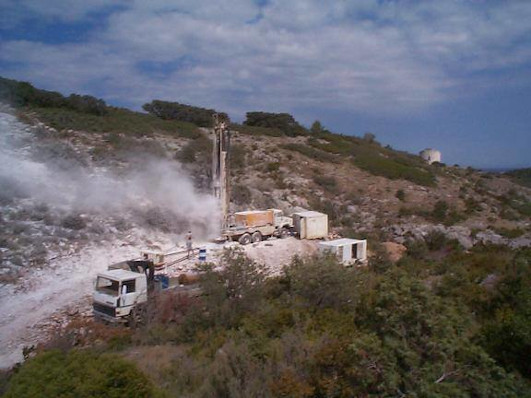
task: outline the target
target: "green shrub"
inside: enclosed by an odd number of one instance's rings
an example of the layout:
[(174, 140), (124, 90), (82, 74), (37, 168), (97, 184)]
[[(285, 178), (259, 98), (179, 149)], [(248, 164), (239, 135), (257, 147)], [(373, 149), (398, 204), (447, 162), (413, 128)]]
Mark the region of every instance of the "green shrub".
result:
[(449, 210), (449, 206), (447, 202), (443, 200), (438, 200), (435, 204), (433, 209), (431, 213), (432, 218), (437, 221), (442, 222), (446, 219)]
[(525, 234), (525, 230), (521, 228), (516, 228), (512, 229), (506, 228), (496, 228), (495, 231), (498, 234), (510, 239), (514, 239), (519, 237)]
[(273, 128), (282, 131), (285, 135), (290, 136), (304, 135), (307, 134), (307, 130), (303, 127), (294, 119), (292, 115), (285, 113), (250, 112), (246, 112), (246, 120), (244, 121), (244, 125), (258, 127)]
[(357, 154), (354, 160), (354, 164), (372, 174), (383, 176), (390, 179), (406, 179), (419, 185), (428, 186), (436, 186), (435, 176), (426, 170), (412, 165), (405, 164), (397, 160), (384, 156), (377, 152), (365, 152), (363, 153)]
[(317, 184), (322, 187), (327, 191), (331, 193), (337, 193), (338, 191), (338, 186), (336, 178), (332, 176), (316, 175), (313, 177), (313, 181)]
[(183, 122), (171, 120), (163, 120), (151, 115), (131, 111), (126, 109), (120, 108), (109, 107), (105, 115), (95, 115), (81, 112), (65, 108), (46, 108), (31, 106), (30, 110), (36, 113), (39, 119), (44, 123), (59, 130), (66, 130), (71, 129), (81, 131), (108, 133), (121, 133), (138, 136), (160, 133), (171, 136), (187, 138), (197, 138), (201, 134), (195, 125)]
[(283, 148), (292, 151), (300, 153), (314, 160), (315, 160), (327, 163), (339, 163), (340, 159), (333, 155), (313, 148), (303, 144), (289, 143), (291, 144), (287, 144), (280, 146)]
[(202, 135), (196, 139), (189, 141), (176, 155), (176, 159), (183, 163), (192, 163), (199, 162), (205, 164), (210, 164), (212, 157), (212, 142), (206, 136)]
[(245, 168), (247, 164), (247, 158), (248, 152), (244, 145), (234, 144), (231, 146), (230, 157), (230, 167), (231, 171), (238, 171)]
[[(213, 123), (213, 116), (216, 112), (215, 110), (203, 108), (182, 104), (175, 102), (170, 102), (158, 100), (154, 100), (150, 103), (143, 104), (143, 109), (149, 113), (159, 118), (166, 120), (175, 120), (194, 124), (203, 127), (212, 127)], [(228, 121), (228, 116), (223, 113), (221, 117)]]
[(81, 216), (77, 215), (70, 215), (65, 217), (62, 221), (62, 226), (69, 229), (78, 230), (84, 229), (86, 226), (86, 222)]
[(29, 83), (6, 79), (0, 77), (0, 97), (6, 100), (14, 107), (28, 106), (71, 109), (83, 113), (101, 116), (108, 112), (108, 108), (104, 101), (88, 95), (83, 95), (71, 94), (68, 98), (59, 93), (35, 88)]
[(231, 191), (231, 197), (235, 204), (241, 205), (250, 204), (252, 196), (250, 189), (245, 185), (241, 184), (234, 184)]
[[(247, 135), (258, 136), (265, 136), (280, 137), (286, 135), (282, 131), (276, 128), (261, 127), (235, 124), (231, 124), (231, 130), (237, 131), (239, 133)], [(258, 149), (258, 145), (253, 144), (253, 150)]]
[(273, 173), (278, 172), (278, 171), (280, 167), (280, 163), (278, 162), (271, 162), (267, 164), (267, 170), (269, 173)]
[(425, 241), (421, 239), (416, 240), (410, 239), (405, 242), (405, 246), (407, 247), (407, 255), (415, 259), (423, 259), (428, 253), (428, 247)]
[(432, 231), (426, 235), (425, 240), (426, 243), (428, 248), (433, 251), (440, 250), (444, 248), (448, 242), (447, 239), (446, 235), (442, 231), (434, 230)]
[(75, 350), (67, 353), (58, 351), (49, 351), (27, 361), (16, 373), (9, 382), (5, 398), (34, 397), (70, 397), (74, 398), (95, 397), (150, 397), (161, 396), (150, 381), (133, 365), (118, 357), (110, 355), (99, 355), (92, 352)]
[(396, 198), (403, 202), (405, 201), (405, 194), (404, 190), (400, 189), (398, 189), (395, 195)]
[(531, 187), (531, 168), (526, 168), (522, 169), (519, 169), (510, 171), (505, 173), (505, 175), (507, 175), (515, 182), (524, 186)]
[(480, 212), (482, 209), (479, 202), (472, 197), (469, 197), (465, 199), (465, 208), (466, 206), (465, 213), (468, 214), (472, 214), (478, 212)]
[[(525, 396), (529, 388), (517, 373), (508, 373), (499, 365), (528, 374), (528, 296), (530, 253), (513, 253), (507, 248), (488, 248), (454, 253), (444, 259), (415, 260), (409, 243), (409, 254), (395, 266), (387, 262), (376, 263), (367, 268), (346, 268), (338, 264), (334, 256), (296, 258), (275, 277), (265, 279), (256, 264), (234, 252), (226, 257), (221, 271), (215, 272), (208, 266), (202, 281), (204, 293), (194, 311), (180, 311), (176, 321), (149, 326), (156, 341), (187, 342), (164, 372), (160, 372), (160, 381), (173, 396), (393, 396), (398, 393), (410, 396)], [(498, 284), (494, 290), (486, 290), (481, 283), (490, 273), (498, 274)], [(430, 244), (434, 248), (443, 246), (435, 236)], [(515, 309), (512, 313), (497, 311), (501, 308)], [(173, 309), (183, 308), (182, 302)]]

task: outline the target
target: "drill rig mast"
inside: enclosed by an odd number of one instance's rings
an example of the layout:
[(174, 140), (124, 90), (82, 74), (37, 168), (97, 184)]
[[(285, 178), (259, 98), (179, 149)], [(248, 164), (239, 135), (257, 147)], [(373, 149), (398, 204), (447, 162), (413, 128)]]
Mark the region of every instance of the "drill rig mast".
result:
[(214, 196), (219, 199), (221, 214), (221, 230), (225, 229), (228, 225), (230, 198), (230, 187), (229, 180), (230, 176), (229, 167), (230, 141), (230, 131), (228, 127), (229, 123), (228, 117), (223, 114), (216, 113), (213, 115), (214, 121), (214, 133), (212, 175), (212, 183)]

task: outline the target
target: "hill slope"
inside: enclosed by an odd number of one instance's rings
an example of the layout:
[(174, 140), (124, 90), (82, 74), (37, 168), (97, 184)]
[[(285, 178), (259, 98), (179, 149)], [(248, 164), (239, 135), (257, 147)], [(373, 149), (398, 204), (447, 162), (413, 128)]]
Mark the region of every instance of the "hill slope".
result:
[[(514, 183), (507, 177), (442, 165), (428, 166), (416, 156), (383, 147), (371, 137), (360, 138), (295, 127), (289, 115), (274, 118), (281, 123), (264, 128), (263, 113), (252, 112), (262, 125), (233, 125), (231, 172), (233, 209), (278, 207), (289, 213), (302, 207), (327, 212), (334, 233), (350, 237), (368, 237), (372, 257), (366, 269), (345, 269), (332, 258), (294, 259), (290, 266), (278, 266), (276, 276), (266, 278), (268, 270), (235, 251), (224, 252), (217, 271), (207, 268), (201, 280), (205, 295), (194, 299), (169, 295), (152, 306), (146, 326), (135, 330), (104, 327), (84, 317), (55, 317), (54, 311), (75, 303), (74, 313), (85, 308), (94, 273), (121, 256), (133, 256), (139, 247), (173, 246), (190, 227), (203, 242), (217, 233), (217, 208), (209, 193), (211, 153), (209, 128), (111, 107), (96, 99), (57, 95), (11, 81), (3, 84), (15, 92), (9, 97), (16, 110), (5, 107), (0, 111), (0, 173), (1, 275), (0, 359), (13, 361), (12, 354), (22, 355), (22, 346), (35, 343), (48, 327), (56, 336), (38, 349), (56, 348), (76, 354), (75, 347), (82, 346), (85, 353), (111, 352), (134, 363), (170, 396), (354, 396), (359, 395), (522, 396), (529, 392), (529, 311), (531, 190)], [(0, 377), (0, 394), (9, 379), (8, 394), (37, 386), (32, 384), (45, 369), (44, 356), (28, 363), (23, 372)], [(408, 252), (396, 265), (391, 262), (380, 243), (387, 241), (407, 244)], [(66, 378), (49, 381), (50, 387), (63, 391), (71, 381)], [(103, 383), (113, 381), (103, 372), (97, 375)], [(60, 325), (44, 325), (52, 315)]]

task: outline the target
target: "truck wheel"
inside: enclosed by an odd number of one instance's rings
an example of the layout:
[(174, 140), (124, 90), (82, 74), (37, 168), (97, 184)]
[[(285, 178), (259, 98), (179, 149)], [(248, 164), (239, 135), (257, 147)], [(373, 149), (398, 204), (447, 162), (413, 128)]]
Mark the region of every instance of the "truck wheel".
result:
[(288, 238), (286, 237), (290, 236), (290, 230), (288, 228), (284, 227), (280, 230), (280, 238), (283, 239)]
[(249, 244), (250, 243), (252, 239), (251, 240), (251, 235), (249, 233), (245, 233), (238, 240), (240, 244), (245, 245)]
[(255, 243), (260, 242), (262, 239), (262, 234), (258, 231), (257, 231), (252, 234), (252, 242)]

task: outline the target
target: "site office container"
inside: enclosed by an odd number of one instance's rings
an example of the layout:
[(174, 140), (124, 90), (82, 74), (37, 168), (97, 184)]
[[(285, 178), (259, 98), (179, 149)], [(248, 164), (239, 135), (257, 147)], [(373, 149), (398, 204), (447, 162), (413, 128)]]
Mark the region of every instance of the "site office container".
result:
[(319, 239), (328, 237), (328, 215), (314, 211), (306, 211), (306, 212), (293, 213), (293, 220), (295, 232), (298, 234), (300, 239)]
[(321, 253), (330, 252), (337, 256), (339, 261), (345, 265), (351, 265), (356, 264), (363, 265), (367, 265), (367, 241), (365, 240), (343, 238), (330, 241), (322, 242), (319, 243), (319, 250)]

